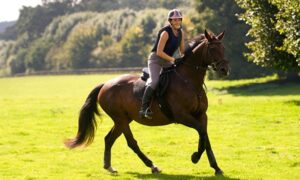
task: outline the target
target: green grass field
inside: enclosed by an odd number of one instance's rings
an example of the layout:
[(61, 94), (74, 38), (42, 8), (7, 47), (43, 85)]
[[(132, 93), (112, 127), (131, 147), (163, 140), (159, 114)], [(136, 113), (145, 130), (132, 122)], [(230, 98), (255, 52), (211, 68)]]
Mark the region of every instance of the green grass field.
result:
[(295, 180), (300, 178), (300, 84), (292, 83), (265, 83), (275, 79), (275, 77), (234, 81), (207, 81), (209, 104), (208, 115), (209, 121), (208, 130), (213, 148), (219, 165), (225, 173), (223, 177), (214, 177), (214, 171), (210, 167), (205, 153), (198, 164), (193, 164), (190, 159), (191, 154), (197, 149), (197, 133), (193, 130), (178, 124), (158, 127), (147, 127), (133, 122), (131, 125), (133, 133), (141, 148), (154, 162), (157, 166), (163, 170), (162, 174), (151, 174), (150, 169), (145, 166), (133, 152), (129, 149), (123, 136), (118, 139), (112, 149), (112, 164), (120, 173), (116, 176), (112, 176), (102, 168), (103, 164), (104, 137), (112, 126), (112, 121), (106, 116), (98, 120), (98, 130), (93, 144), (86, 148), (69, 150), (63, 146), (63, 139), (75, 136), (77, 129), (77, 121), (78, 113), (86, 97), (95, 85), (118, 75), (114, 74), (104, 75), (34, 76), (30, 77), (0, 78), (0, 179), (98, 179), (217, 179), (288, 179)]

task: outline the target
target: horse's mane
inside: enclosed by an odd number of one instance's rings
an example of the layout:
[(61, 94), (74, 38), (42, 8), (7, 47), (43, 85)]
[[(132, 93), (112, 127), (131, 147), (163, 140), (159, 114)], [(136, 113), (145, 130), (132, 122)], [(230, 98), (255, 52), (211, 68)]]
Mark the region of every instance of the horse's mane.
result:
[(187, 58), (192, 54), (192, 50), (206, 39), (204, 34), (200, 34), (196, 36), (188, 43), (188, 45), (185, 50), (184, 55), (182, 58), (182, 59), (186, 59)]
[[(191, 54), (193, 49), (201, 43), (206, 40), (206, 38), (204, 34), (202, 33), (200, 34), (199, 34), (193, 38), (192, 39), (188, 44), (187, 48), (185, 50), (184, 56), (185, 55), (183, 58), (184, 59), (188, 58)], [(209, 36), (210, 34), (212, 40), (218, 41), (217, 37), (212, 33), (209, 33)]]

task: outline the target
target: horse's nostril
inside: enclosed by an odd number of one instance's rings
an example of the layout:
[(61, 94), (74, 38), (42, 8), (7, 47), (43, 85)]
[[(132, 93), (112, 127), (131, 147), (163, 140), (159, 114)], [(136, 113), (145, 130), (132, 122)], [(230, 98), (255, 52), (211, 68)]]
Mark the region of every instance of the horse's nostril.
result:
[(228, 75), (228, 72), (226, 68), (221, 68), (220, 71), (223, 75)]

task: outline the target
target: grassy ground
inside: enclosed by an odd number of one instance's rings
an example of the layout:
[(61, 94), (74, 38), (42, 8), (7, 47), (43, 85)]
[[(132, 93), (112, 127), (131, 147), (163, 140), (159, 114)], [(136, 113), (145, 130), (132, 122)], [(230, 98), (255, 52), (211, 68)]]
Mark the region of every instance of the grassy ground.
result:
[(102, 168), (104, 145), (103, 138), (112, 126), (112, 121), (106, 116), (99, 120), (97, 134), (92, 145), (85, 149), (67, 150), (62, 143), (65, 138), (74, 136), (77, 130), (77, 120), (78, 112), (86, 97), (95, 85), (117, 75), (82, 75), (80, 76), (55, 76), (4, 78), (0, 79), (0, 179), (115, 179), (292, 179), (300, 179), (300, 133), (300, 85), (295, 83), (267, 83), (275, 77), (248, 80), (232, 81), (207, 81), (209, 104), (208, 116), (209, 120), (209, 133), (213, 149), (219, 164), (225, 173), (225, 177), (216, 178), (210, 166), (205, 153), (198, 164), (193, 164), (190, 160), (190, 156), (197, 148), (197, 135), (195, 131), (181, 125), (173, 125), (158, 127), (148, 127), (132, 122), (132, 130), (142, 150), (163, 170), (162, 174), (152, 175), (149, 170), (127, 146), (123, 136), (116, 141), (112, 151), (112, 165), (119, 170), (119, 176), (112, 176)]

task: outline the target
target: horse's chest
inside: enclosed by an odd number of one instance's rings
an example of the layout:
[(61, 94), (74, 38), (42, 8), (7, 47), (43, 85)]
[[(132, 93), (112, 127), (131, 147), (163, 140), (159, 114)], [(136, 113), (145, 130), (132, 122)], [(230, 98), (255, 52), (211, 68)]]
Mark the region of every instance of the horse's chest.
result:
[(195, 102), (191, 103), (191, 107), (190, 107), (192, 112), (197, 112), (201, 113), (206, 112), (208, 106), (208, 102), (207, 99), (206, 94), (202, 93), (200, 93), (196, 95), (195, 94), (194, 101)]
[(206, 97), (204, 98), (200, 98), (199, 101), (199, 109), (203, 111), (206, 111), (208, 106), (207, 98)]

